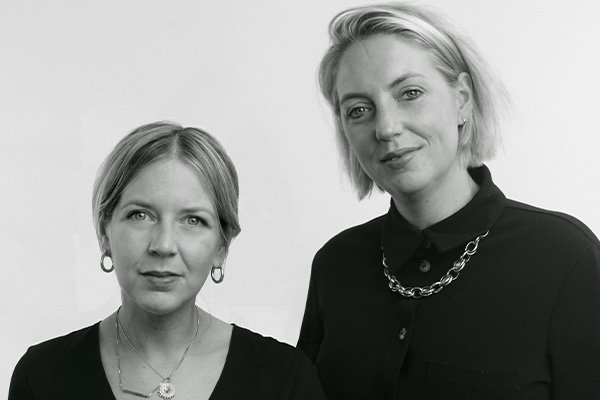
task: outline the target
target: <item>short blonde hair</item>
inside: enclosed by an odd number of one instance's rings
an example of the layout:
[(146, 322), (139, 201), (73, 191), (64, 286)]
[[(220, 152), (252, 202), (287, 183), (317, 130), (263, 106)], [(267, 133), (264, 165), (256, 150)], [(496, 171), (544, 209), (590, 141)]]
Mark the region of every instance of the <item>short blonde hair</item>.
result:
[(102, 252), (108, 251), (106, 240), (106, 228), (125, 188), (147, 165), (162, 159), (173, 158), (186, 162), (197, 170), (212, 197), (219, 220), (219, 227), (226, 247), (241, 230), (238, 215), (238, 207), (239, 189), (237, 173), (231, 160), (220, 143), (208, 133), (198, 128), (188, 127), (184, 128), (177, 124), (169, 122), (156, 122), (136, 128), (117, 144), (100, 167), (94, 185), (92, 202), (94, 224)]
[(372, 192), (374, 183), (361, 166), (344, 133), (340, 118), (340, 108), (336, 85), (337, 74), (340, 61), (345, 51), (351, 44), (374, 35), (386, 34), (397, 36), (424, 49), (430, 53), (435, 61), (435, 66), (449, 84), (454, 84), (462, 72), (466, 72), (471, 80), (473, 95), (473, 108), (471, 116), (461, 128), (459, 140), (459, 155), (461, 163), (466, 167), (479, 166), (486, 160), (492, 159), (501, 142), (500, 129), (501, 122), (510, 105), (510, 101), (503, 85), (468, 39), (442, 17), (433, 12), (418, 6), (400, 3), (391, 3), (350, 8), (336, 15), (329, 24), (330, 45), (319, 66), (318, 77), (321, 91), (334, 111), (338, 147), (344, 168), (357, 192), (360, 200)]

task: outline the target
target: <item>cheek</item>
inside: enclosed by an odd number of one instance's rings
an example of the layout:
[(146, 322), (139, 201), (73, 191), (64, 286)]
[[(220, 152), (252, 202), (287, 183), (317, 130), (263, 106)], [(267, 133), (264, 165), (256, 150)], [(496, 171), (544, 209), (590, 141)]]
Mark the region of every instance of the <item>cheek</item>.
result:
[(201, 271), (209, 271), (210, 269), (216, 261), (220, 241), (216, 238), (190, 238), (186, 240), (182, 240), (179, 245), (179, 249), (180, 255), (189, 270), (194, 272)]
[(346, 127), (344, 130), (345, 137), (349, 144), (351, 151), (356, 154), (359, 159), (367, 155), (371, 151), (372, 143), (371, 137), (365, 132), (365, 128), (362, 128), (358, 126), (352, 127)]
[[(452, 115), (450, 111), (444, 112), (432, 112), (421, 115), (420, 122), (420, 127), (419, 131), (425, 140), (440, 147), (446, 151), (450, 150), (452, 148), (457, 148), (458, 142), (458, 127), (456, 122), (456, 118)], [(444, 105), (439, 103), (439, 110), (443, 109)]]
[(147, 247), (147, 243), (144, 239), (143, 235), (137, 234), (124, 230), (113, 230), (109, 236), (109, 245), (113, 261), (116, 265), (117, 268), (124, 269), (135, 263), (145, 252)]

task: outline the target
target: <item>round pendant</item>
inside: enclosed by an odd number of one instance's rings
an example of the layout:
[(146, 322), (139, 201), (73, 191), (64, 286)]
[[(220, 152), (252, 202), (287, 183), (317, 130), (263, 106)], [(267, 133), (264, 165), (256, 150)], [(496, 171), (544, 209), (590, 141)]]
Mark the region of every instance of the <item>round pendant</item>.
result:
[(158, 392), (158, 396), (163, 399), (168, 400), (173, 399), (175, 396), (175, 392), (173, 384), (168, 381), (165, 381), (160, 384)]

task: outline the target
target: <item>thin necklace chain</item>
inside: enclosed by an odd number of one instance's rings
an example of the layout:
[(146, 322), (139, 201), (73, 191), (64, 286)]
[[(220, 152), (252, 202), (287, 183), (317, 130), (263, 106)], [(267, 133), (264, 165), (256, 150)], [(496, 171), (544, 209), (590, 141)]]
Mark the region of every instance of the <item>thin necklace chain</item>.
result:
[[(149, 398), (159, 389), (164, 382), (168, 382), (169, 383), (182, 363), (195, 340), (199, 332), (200, 320), (198, 308), (195, 306), (197, 319), (196, 330), (190, 342), (186, 348), (179, 362), (169, 376), (166, 378), (160, 373), (148, 362), (144, 358), (134, 345), (128, 336), (124, 328), (120, 322), (119, 318), (120, 306), (116, 314), (116, 343), (117, 361), (119, 381), (120, 388), (122, 392), (135, 395), (140, 397)], [(119, 344), (120, 342), (120, 331), (122, 331), (125, 338), (130, 347), (133, 349), (136, 354), (147, 366), (159, 376), (160, 376), (162, 380), (149, 394), (145, 394), (124, 388), (122, 382), (120, 360)]]
[(417, 298), (427, 297), (439, 292), (457, 278), (470, 259), (477, 251), (480, 240), (484, 238), (489, 234), (489, 229), (485, 233), (478, 236), (466, 245), (463, 253), (453, 264), (453, 265), (440, 280), (428, 286), (420, 287), (406, 287), (401, 284), (395, 276), (389, 273), (389, 268), (386, 262), (385, 252), (382, 245), (382, 263), (384, 267), (384, 274), (388, 280), (388, 285), (391, 290), (405, 297), (419, 299)]
[(119, 327), (117, 323), (116, 332), (116, 342), (117, 364), (118, 370), (119, 384), (121, 392), (130, 394), (135, 395), (140, 397), (149, 398), (159, 389), (160, 383), (148, 394), (146, 394), (128, 389), (124, 388), (121, 375), (120, 354), (119, 348), (120, 344), (120, 338)]

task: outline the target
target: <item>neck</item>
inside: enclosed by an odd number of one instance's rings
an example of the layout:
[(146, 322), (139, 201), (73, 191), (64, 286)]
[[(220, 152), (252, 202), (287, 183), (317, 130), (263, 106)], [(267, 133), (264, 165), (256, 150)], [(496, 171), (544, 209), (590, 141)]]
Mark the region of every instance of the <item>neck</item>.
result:
[(443, 178), (431, 184), (426, 188), (418, 192), (407, 194), (392, 194), (395, 206), (401, 215), (409, 222), (413, 225), (422, 230), (454, 214), (466, 205), (475, 195), (478, 189), (478, 185), (474, 182), (465, 168), (458, 167), (449, 171)]
[(198, 318), (200, 318), (200, 327), (205, 326), (205, 313), (198, 310), (198, 315), (194, 303), (168, 314), (162, 315), (153, 314), (134, 305), (129, 304), (124, 301), (118, 315), (121, 328), (123, 329), (136, 348), (149, 359), (179, 356), (189, 344), (195, 334), (198, 324)]

